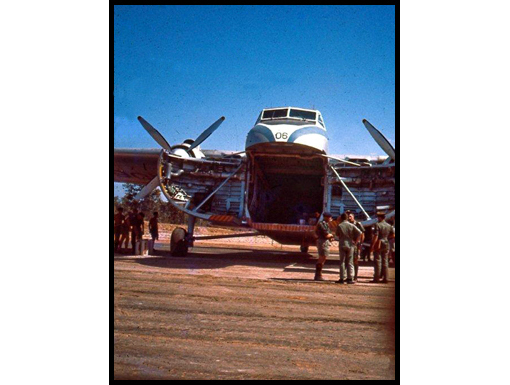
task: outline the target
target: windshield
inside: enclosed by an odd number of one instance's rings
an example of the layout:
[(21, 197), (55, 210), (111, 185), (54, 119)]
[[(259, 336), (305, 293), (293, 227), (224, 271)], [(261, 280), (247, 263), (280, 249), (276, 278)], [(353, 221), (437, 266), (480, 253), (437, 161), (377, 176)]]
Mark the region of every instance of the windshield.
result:
[(286, 118), (288, 115), (288, 109), (277, 109), (275, 110), (268, 110), (264, 111), (264, 113), (262, 119), (271, 119)]
[(296, 118), (305, 120), (309, 120), (316, 121), (317, 117), (317, 113), (312, 111), (307, 111), (297, 110), (291, 109), (290, 113), (290, 117), (292, 118)]

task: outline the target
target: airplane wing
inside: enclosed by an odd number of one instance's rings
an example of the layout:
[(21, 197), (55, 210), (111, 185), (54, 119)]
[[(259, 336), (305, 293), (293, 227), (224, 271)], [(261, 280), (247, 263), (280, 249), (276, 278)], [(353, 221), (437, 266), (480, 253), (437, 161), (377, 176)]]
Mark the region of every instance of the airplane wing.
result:
[(324, 157), (329, 158), (329, 163), (333, 166), (337, 168), (354, 168), (394, 168), (395, 164), (388, 161), (392, 159), (384, 156), (371, 156), (349, 155), (329, 155)]
[(157, 149), (153, 150), (119, 149), (114, 149), (114, 182), (123, 183), (129, 183), (143, 185), (147, 184), (157, 175), (158, 169), (158, 164), (161, 150)]
[(240, 226), (245, 210), (245, 204), (244, 199), (246, 158), (234, 152), (212, 151), (204, 151), (207, 157), (201, 159), (180, 157), (161, 150), (134, 150), (123, 149), (114, 151), (114, 182), (160, 186), (164, 195), (177, 209), (197, 218), (229, 226)]

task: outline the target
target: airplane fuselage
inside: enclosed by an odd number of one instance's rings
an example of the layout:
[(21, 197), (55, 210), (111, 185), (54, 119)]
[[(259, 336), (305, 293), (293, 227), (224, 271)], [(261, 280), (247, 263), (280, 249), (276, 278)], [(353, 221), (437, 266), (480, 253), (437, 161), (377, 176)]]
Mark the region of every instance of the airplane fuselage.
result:
[[(311, 238), (310, 229), (306, 219), (324, 211), (327, 196), (325, 186), (328, 161), (321, 156), (327, 154), (329, 140), (324, 122), (319, 111), (287, 107), (263, 110), (253, 128), (249, 131), (246, 143), (249, 176), (247, 185), (248, 191), (247, 208), (250, 216), (251, 226), (260, 232), (282, 243), (301, 244), (305, 238)], [(301, 222), (306, 226), (299, 226)]]

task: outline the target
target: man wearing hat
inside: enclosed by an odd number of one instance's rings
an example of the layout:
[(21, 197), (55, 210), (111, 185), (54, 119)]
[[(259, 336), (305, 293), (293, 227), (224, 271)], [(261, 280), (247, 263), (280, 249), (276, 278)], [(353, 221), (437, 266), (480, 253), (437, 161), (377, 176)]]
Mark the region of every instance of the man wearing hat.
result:
[(389, 256), (390, 246), (389, 237), (395, 235), (395, 231), (393, 227), (386, 222), (386, 214), (383, 212), (377, 212), (378, 222), (374, 227), (374, 231), (372, 243), (371, 252), (374, 252), (375, 262), (375, 271), (373, 283), (380, 283), (382, 277), (383, 279), (382, 283), (387, 283), (389, 266)]
[(344, 285), (347, 271), (347, 284), (354, 284), (355, 282), (354, 278), (355, 274), (354, 261), (354, 257), (355, 245), (358, 243), (362, 233), (358, 228), (349, 222), (349, 217), (347, 213), (345, 213), (340, 217), (341, 222), (337, 228), (336, 234), (339, 240), (340, 262), (340, 280), (337, 282)]
[(319, 259), (316, 268), (315, 281), (324, 281), (322, 274), (323, 267), (326, 261), (329, 256), (331, 246), (331, 242), (334, 238), (330, 226), (332, 219), (332, 214), (326, 211), (323, 215), (323, 220), (318, 223), (316, 227), (316, 235), (318, 239), (317, 244), (319, 255)]

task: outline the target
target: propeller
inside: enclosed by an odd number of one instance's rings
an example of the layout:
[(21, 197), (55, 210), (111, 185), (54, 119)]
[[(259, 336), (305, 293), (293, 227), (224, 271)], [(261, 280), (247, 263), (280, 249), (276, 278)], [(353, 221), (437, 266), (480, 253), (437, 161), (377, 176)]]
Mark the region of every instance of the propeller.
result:
[[(172, 147), (159, 131), (156, 129), (142, 117), (138, 117), (139, 121), (144, 128), (159, 145), (167, 151), (172, 152)], [(186, 151), (191, 157), (192, 151), (199, 146), (213, 134), (225, 120), (225, 117), (222, 117), (214, 123), (201, 134)]]
[(393, 146), (385, 136), (376, 128), (369, 122), (364, 118), (363, 123), (373, 138), (392, 160), (395, 160), (396, 156), (395, 148)]
[[(174, 152), (173, 151), (172, 147), (159, 131), (155, 128), (143, 118), (140, 116), (138, 119), (142, 126), (157, 143), (164, 149), (170, 153)], [(185, 149), (189, 156), (194, 156), (192, 151), (199, 146), (213, 134), (225, 120), (225, 117), (222, 117), (214, 123), (208, 128), (192, 143), (190, 147)], [(157, 176), (143, 188), (135, 198), (137, 200), (142, 200), (148, 197), (160, 184), (160, 178)]]

